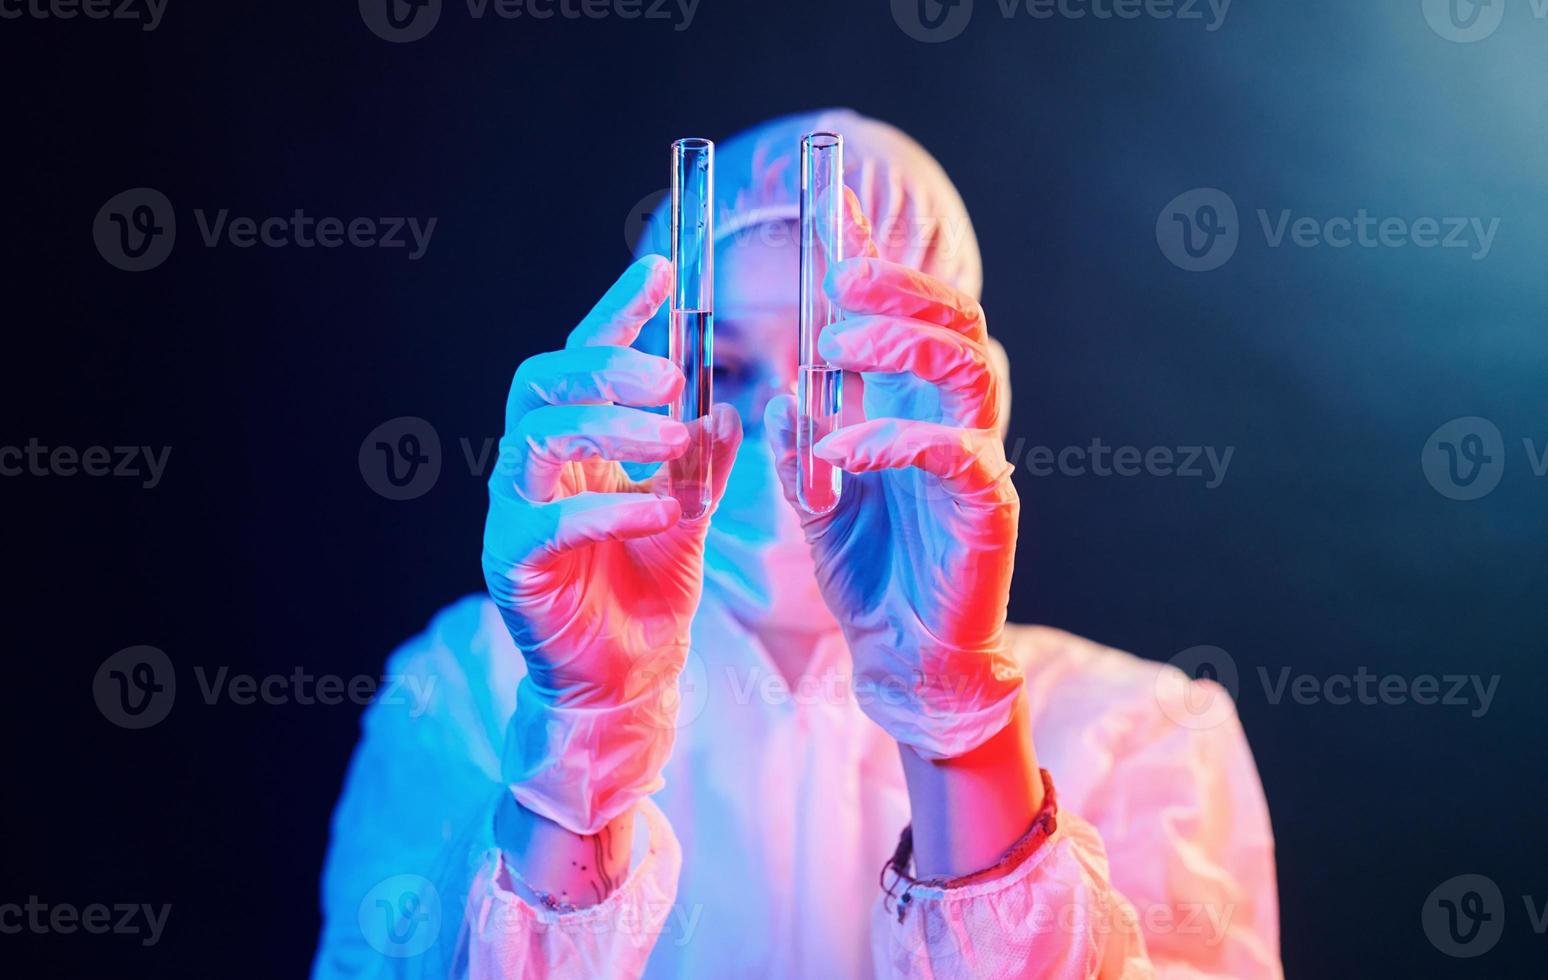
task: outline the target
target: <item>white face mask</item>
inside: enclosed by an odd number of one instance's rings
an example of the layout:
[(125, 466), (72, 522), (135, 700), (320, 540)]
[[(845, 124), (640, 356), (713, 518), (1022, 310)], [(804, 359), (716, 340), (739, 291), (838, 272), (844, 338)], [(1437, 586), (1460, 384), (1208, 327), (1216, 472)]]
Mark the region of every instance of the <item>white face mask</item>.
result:
[(814, 567), (797, 515), (782, 494), (774, 468), (774, 459), (760, 426), (743, 439), (723, 498), (713, 517), (706, 539), (705, 570), (706, 586), (743, 625), (820, 632), (836, 627), (818, 589)]

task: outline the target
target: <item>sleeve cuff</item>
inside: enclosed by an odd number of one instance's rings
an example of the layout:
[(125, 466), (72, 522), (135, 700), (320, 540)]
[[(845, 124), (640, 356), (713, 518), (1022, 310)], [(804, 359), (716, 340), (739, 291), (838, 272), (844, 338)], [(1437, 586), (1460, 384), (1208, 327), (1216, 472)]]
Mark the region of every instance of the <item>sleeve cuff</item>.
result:
[(543, 976), (552, 977), (639, 976), (675, 902), (682, 851), (668, 820), (653, 800), (642, 800), (638, 812), (645, 829), (643, 852), (619, 887), (599, 904), (567, 912), (530, 905), (515, 891), (501, 851), (497, 847), (486, 851), (471, 893), (468, 914), (470, 978)]

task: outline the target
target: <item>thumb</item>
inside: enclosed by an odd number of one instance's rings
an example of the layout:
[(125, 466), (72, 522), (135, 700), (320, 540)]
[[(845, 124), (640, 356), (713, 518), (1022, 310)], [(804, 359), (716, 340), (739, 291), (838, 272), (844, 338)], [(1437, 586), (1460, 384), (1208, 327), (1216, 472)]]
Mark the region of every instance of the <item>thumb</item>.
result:
[(717, 508), (726, 488), (730, 472), (743, 436), (741, 419), (737, 411), (730, 405), (722, 403), (712, 404), (710, 421), (712, 442), (710, 475), (712, 494), (711, 513)]
[(797, 498), (796, 409), (795, 397), (787, 393), (772, 398), (766, 405), (764, 423), (766, 437), (774, 460), (776, 473), (785, 498), (789, 504), (801, 513)]
[(854, 499), (854, 490), (846, 494), (839, 500), (839, 506), (819, 515), (810, 513), (799, 502), (798, 440), (795, 396), (787, 393), (772, 398), (765, 409), (765, 431), (774, 460), (775, 468), (784, 497), (796, 513), (811, 542), (813, 536), (826, 527), (845, 509), (844, 505)]
[[(879, 258), (879, 252), (873, 238), (872, 226), (856, 193), (850, 187), (830, 187), (822, 197), (819, 207), (826, 208), (838, 207), (840, 241), (834, 242), (831, 236), (834, 229), (828, 221), (818, 221), (818, 230), (824, 250), (829, 257), (829, 265), (835, 265), (840, 260), (852, 258)], [(833, 197), (842, 192), (842, 200), (835, 202)]]

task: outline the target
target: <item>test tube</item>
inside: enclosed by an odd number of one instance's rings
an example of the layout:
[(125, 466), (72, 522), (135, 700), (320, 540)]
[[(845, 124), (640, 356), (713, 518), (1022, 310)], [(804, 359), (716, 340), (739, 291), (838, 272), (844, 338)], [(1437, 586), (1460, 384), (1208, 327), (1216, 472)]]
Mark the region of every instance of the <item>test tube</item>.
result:
[(841, 312), (822, 289), (827, 267), (842, 260), (843, 136), (828, 132), (814, 132), (802, 137), (800, 152), (800, 276), (799, 280), (797, 450), (798, 500), (805, 511), (818, 515), (828, 513), (837, 505), (842, 487), (842, 470), (813, 455), (814, 444), (839, 427), (842, 403), (842, 370), (831, 366), (818, 352), (817, 343), (823, 329), (842, 318)]
[(674, 270), (670, 308), (669, 357), (687, 379), (681, 393), (671, 406), (671, 417), (688, 425), (690, 445), (683, 455), (667, 463), (669, 494), (680, 502), (683, 518), (698, 518), (708, 511), (711, 501), (711, 468), (712, 442), (709, 417), (712, 401), (713, 326), (713, 143), (708, 139), (684, 138), (672, 143), (670, 256)]

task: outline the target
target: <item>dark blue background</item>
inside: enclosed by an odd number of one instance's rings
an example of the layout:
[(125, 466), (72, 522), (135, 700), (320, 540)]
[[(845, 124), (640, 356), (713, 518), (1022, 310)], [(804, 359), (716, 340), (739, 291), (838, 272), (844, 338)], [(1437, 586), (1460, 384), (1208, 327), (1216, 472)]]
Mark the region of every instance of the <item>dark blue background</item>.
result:
[[(6, 128), (3, 443), (171, 445), (167, 477), (154, 491), (123, 480), (5, 478), (7, 820), (0, 901), (173, 903), (166, 937), (151, 949), (117, 936), (0, 936), (0, 952), (52, 963), (59, 976), (115, 968), (131, 976), (299, 976), (311, 955), (327, 819), (355, 736), (358, 707), (203, 705), (191, 666), (251, 673), (371, 673), (442, 604), (476, 589), (484, 493), (457, 442), (498, 436), (505, 387), (517, 362), (559, 341), (625, 262), (629, 209), (665, 183), (667, 141), (683, 134), (722, 137), (776, 113), (841, 103), (898, 124), (933, 151), (960, 186), (982, 241), (990, 324), (1011, 353), (1016, 387), (1011, 439), (1039, 445), (1236, 446), (1226, 481), (1017, 475), (1025, 518), (1011, 618), (1058, 625), (1159, 660), (1201, 643), (1229, 650), (1242, 675), (1239, 708), (1258, 759), (1278, 838), (1284, 957), (1290, 976), (1540, 976), (1548, 939), (1532, 931), (1521, 897), (1548, 898), (1543, 822), (1548, 479), (1533, 477), (1521, 439), (1548, 445), (1548, 290), (1545, 286), (1548, 26), (1518, 0), (1488, 41), (1453, 45), (1428, 29), (1418, 0), (1237, 0), (1216, 33), (1195, 22), (1005, 18), (985, 0), (960, 38), (923, 45), (900, 30), (885, 3), (702, 1), (687, 31), (663, 21), (474, 19), (454, 0), (425, 40), (393, 46), (367, 31), (354, 3), (171, 2), (160, 29), (84, 21), (0, 21)], [(193, 208), (245, 214), (438, 217), (429, 252), (202, 247)], [(1267, 247), (1254, 214), (1500, 217), (1493, 251)], [(1353, 673), (1361, 664), (1377, 674), (1500, 674), (1492, 710), (1477, 719), (1464, 707), (1269, 703), (1256, 672)], [(182, 672), (177, 710), (156, 729), (128, 733), (104, 721), (89, 696), (95, 668), (113, 651), (142, 642), (165, 649)], [(109, 196), (142, 184), (166, 192), (179, 213), (179, 245), (163, 267), (136, 276), (112, 269), (94, 250), (90, 223)], [(1155, 243), (1156, 216), (1174, 195), (1201, 185), (1224, 189), (1242, 211), (1242, 246), (1221, 270), (1190, 274), (1170, 264)], [(1504, 892), (1505, 938), (1481, 960), (1449, 960), (1424, 938), (1419, 910), (1433, 887), (1464, 871), (1490, 875)], [(369, 490), (355, 460), (366, 432), (400, 414), (427, 418), (441, 434), (444, 472), (428, 495), (392, 503)], [(1498, 489), (1473, 503), (1446, 499), (1420, 472), (1421, 447), (1440, 424), (1476, 414), (1498, 425), (1509, 457)]]

